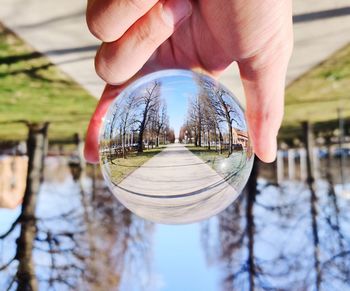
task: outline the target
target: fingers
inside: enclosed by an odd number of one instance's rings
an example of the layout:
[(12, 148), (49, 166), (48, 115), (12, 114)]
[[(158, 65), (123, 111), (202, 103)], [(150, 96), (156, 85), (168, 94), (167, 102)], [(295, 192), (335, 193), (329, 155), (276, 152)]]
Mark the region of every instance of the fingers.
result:
[(127, 80), (141, 69), (141, 68), (156, 50), (166, 39), (170, 37), (180, 23), (191, 14), (191, 3), (187, 0), (170, 0), (159, 2), (153, 6), (151, 10), (130, 27), (130, 29), (125, 32), (121, 38), (114, 42), (110, 43), (103, 43), (96, 56), (95, 63), (96, 70), (100, 77), (110, 84), (121, 84)]
[(118, 96), (121, 91), (125, 86), (120, 86), (114, 87), (110, 85), (107, 85), (104, 91), (93, 115), (90, 121), (86, 135), (84, 153), (85, 158), (87, 162), (92, 163), (99, 163), (99, 151), (98, 147), (99, 147), (98, 141), (99, 133), (102, 121), (102, 119), (106, 113), (111, 102)]
[(247, 106), (246, 115), (248, 123), (250, 136), (252, 140), (255, 154), (264, 162), (272, 162), (276, 159), (277, 143), (276, 138), (283, 118), (284, 106), (284, 96), (286, 72), (290, 55), (291, 48), (280, 51), (273, 55), (269, 54), (269, 58), (262, 61), (260, 57), (255, 57), (240, 63), (239, 64), (242, 82), (247, 100), (246, 104)]
[[(88, 127), (84, 152), (85, 158), (89, 163), (98, 163), (99, 159), (98, 148), (98, 137), (103, 118), (107, 111), (110, 104), (128, 84), (133, 76), (141, 69), (153, 53), (175, 30), (182, 20), (191, 14), (192, 7), (189, 0), (170, 0), (166, 1), (146, 0), (107, 0), (103, 1), (95, 0), (90, 0), (87, 9), (87, 19), (88, 25), (92, 33), (105, 42), (115, 41), (111, 43), (104, 43), (98, 51), (95, 62), (97, 73), (106, 81), (111, 84), (123, 84), (119, 86), (107, 85), (92, 117)], [(152, 69), (145, 66), (142, 72), (142, 74)]]
[(149, 11), (159, 0), (89, 0), (88, 3), (86, 14), (87, 23), (91, 33), (104, 42), (110, 42), (119, 39), (135, 22)]

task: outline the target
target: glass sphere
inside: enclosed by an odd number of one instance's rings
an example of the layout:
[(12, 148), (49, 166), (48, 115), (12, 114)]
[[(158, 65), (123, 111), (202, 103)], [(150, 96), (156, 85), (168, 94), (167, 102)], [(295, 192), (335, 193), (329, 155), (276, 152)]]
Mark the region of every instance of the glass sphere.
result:
[(189, 223), (206, 219), (222, 211), (239, 196), (251, 172), (253, 161), (253, 154), (244, 113), (236, 98), (224, 87), (211, 77), (185, 70), (165, 70), (150, 74), (137, 80), (122, 91), (120, 95), (113, 101), (104, 119), (100, 134), (99, 145), (100, 163), (103, 175), (111, 191), (123, 205), (140, 217), (159, 223), (174, 224)]

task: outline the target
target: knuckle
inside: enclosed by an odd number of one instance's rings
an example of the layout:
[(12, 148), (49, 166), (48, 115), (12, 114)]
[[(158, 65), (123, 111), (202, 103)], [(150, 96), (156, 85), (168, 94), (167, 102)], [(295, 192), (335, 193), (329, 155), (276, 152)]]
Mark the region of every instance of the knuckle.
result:
[(139, 43), (149, 43), (154, 46), (158, 46), (159, 44), (159, 39), (158, 34), (153, 31), (152, 26), (148, 24), (143, 24), (145, 25), (140, 26), (138, 30), (136, 36), (138, 44)]
[(96, 56), (95, 61), (95, 70), (97, 74), (101, 79), (107, 83), (110, 83), (110, 70), (106, 65), (101, 59), (100, 57)]
[(118, 71), (119, 70), (116, 70), (117, 66), (115, 63), (108, 61), (107, 62), (104, 58), (100, 58), (96, 57), (95, 60), (95, 70), (98, 76), (104, 81), (108, 84), (113, 85), (120, 85), (124, 82), (127, 80), (122, 77)]
[(97, 22), (92, 12), (87, 11), (86, 16), (86, 20), (87, 26), (90, 32), (97, 38), (101, 40), (105, 37), (101, 31), (101, 30), (97, 24)]
[(149, 1), (139, 0), (127, 0), (128, 4), (129, 4), (135, 9), (138, 11), (143, 12), (145, 9), (149, 4), (147, 2)]
[(135, 35), (137, 43), (144, 43), (149, 46), (154, 48), (159, 46), (164, 40), (170, 36), (174, 29), (168, 25), (161, 16), (159, 9), (152, 12), (154, 13), (151, 15), (140, 25), (138, 27)]
[(97, 18), (92, 10), (93, 9), (88, 9), (86, 13), (86, 20), (87, 26), (92, 35), (94, 36), (98, 39), (104, 42), (110, 42), (116, 40), (117, 38), (115, 35), (110, 32), (108, 28), (104, 27), (101, 23), (101, 21)]

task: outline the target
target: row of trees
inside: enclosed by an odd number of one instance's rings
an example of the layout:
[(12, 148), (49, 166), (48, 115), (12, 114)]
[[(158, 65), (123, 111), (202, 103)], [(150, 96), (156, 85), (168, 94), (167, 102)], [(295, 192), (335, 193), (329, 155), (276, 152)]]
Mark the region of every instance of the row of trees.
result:
[(105, 143), (105, 148), (111, 148), (124, 158), (126, 158), (127, 153), (131, 148), (135, 148), (139, 154), (143, 151), (146, 139), (148, 144), (157, 147), (162, 143), (166, 143), (166, 141), (172, 141), (175, 139), (173, 130), (169, 126), (169, 117), (167, 113), (167, 106), (165, 102), (161, 97), (161, 83), (155, 81), (143, 89), (142, 92), (137, 92), (123, 98), (115, 106), (113, 114), (106, 128), (106, 134), (102, 143)]
[(247, 186), (238, 201), (219, 214), (215, 223), (208, 221), (203, 224), (202, 233), (202, 239), (209, 263), (216, 263), (222, 266), (223, 273), (222, 290), (347, 290), (350, 285), (350, 237), (347, 230), (349, 226), (349, 215), (345, 199), (336, 194), (333, 179), (327, 167), (326, 180), (323, 181), (325, 189), (320, 188), (316, 192), (311, 178), (307, 183), (296, 183), (289, 187), (277, 187), (268, 183), (257, 185), (257, 179), (259, 172), (258, 160), (255, 164)]
[[(219, 260), (224, 272), (222, 290), (347, 290), (350, 283), (350, 237), (348, 232), (350, 219), (347, 199), (337, 193), (333, 180), (329, 155), (325, 169), (326, 180), (321, 181), (324, 187), (316, 187), (310, 169), (307, 184), (297, 183), (280, 187), (263, 182), (258, 185), (257, 180), (259, 172), (256, 161), (244, 195), (240, 196), (239, 200), (217, 216), (217, 220), (203, 222), (203, 246), (209, 262), (213, 263)], [(133, 215), (113, 198), (103, 184), (96, 179), (96, 171), (93, 175), (92, 191), (85, 191), (82, 173), (75, 177), (77, 185), (68, 196), (62, 195), (62, 199), (69, 199), (69, 204), (65, 203), (60, 212), (43, 214), (35, 213), (40, 182), (43, 178), (43, 160), (38, 157), (45, 155), (37, 149), (45, 149), (46, 124), (43, 129), (31, 129), (36, 133), (28, 142), (30, 159), (26, 191), (20, 215), (6, 233), (0, 234), (0, 290), (96, 290), (119, 289), (124, 277), (128, 275), (131, 266), (141, 278), (132, 278), (132, 284), (143, 281), (144, 277), (151, 278), (150, 262), (152, 251), (153, 224)], [(147, 274), (140, 273), (146, 269)]]
[(227, 148), (230, 155), (231, 154), (235, 145), (239, 143), (238, 139), (234, 135), (235, 129), (244, 130), (245, 126), (243, 116), (238, 106), (225, 90), (221, 88), (217, 88), (214, 84), (207, 80), (203, 79), (197, 79), (198, 87), (201, 89), (198, 95), (189, 100), (189, 104), (187, 116), (185, 122), (180, 131), (179, 140), (182, 142), (193, 142), (195, 146), (200, 146), (207, 145), (209, 150), (212, 142), (216, 147), (221, 153), (223, 148)]
[[(65, 192), (68, 196), (57, 193), (57, 185), (40, 190), (43, 181), (44, 159), (47, 153), (47, 131), (48, 123), (42, 126), (31, 125), (27, 144), (29, 160), (26, 188), (20, 214), (6, 232), (0, 234), (0, 290), (7, 290), (119, 290), (123, 277), (129, 272), (147, 277), (148, 268), (144, 267), (141, 273), (135, 264), (140, 261), (143, 266), (147, 265), (151, 245), (149, 239), (153, 231), (153, 224), (137, 218), (117, 201), (110, 193), (107, 188), (97, 177), (95, 165), (90, 174), (92, 178), (92, 189), (86, 187), (87, 168), (82, 160), (69, 164), (74, 183), (71, 187), (65, 188)], [(43, 204), (38, 203), (39, 191), (44, 197)], [(48, 195), (53, 200), (46, 204)], [(66, 167), (58, 169), (64, 172)], [(141, 281), (141, 277), (133, 279)], [(79, 151), (80, 143), (76, 149)]]

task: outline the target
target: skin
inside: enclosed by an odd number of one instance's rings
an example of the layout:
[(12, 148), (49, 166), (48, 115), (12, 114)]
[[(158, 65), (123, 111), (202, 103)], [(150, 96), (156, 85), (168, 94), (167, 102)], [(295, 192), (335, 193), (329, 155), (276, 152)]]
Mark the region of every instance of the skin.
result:
[(246, 115), (255, 153), (263, 162), (272, 162), (276, 156), (276, 138), (283, 117), (284, 93), (286, 72), (293, 45), (292, 16), (292, 0), (217, 0), (213, 1), (205, 0), (190, 1), (186, 0), (89, 0), (87, 10), (87, 23), (91, 33), (103, 42), (96, 55), (95, 65), (98, 75), (108, 83), (88, 127), (85, 150), (85, 159), (92, 163), (98, 163), (98, 135), (101, 121), (109, 105), (122, 89), (137, 76), (161, 69), (172, 68), (195, 69), (217, 77), (234, 61), (238, 63), (240, 74), (246, 97)]

